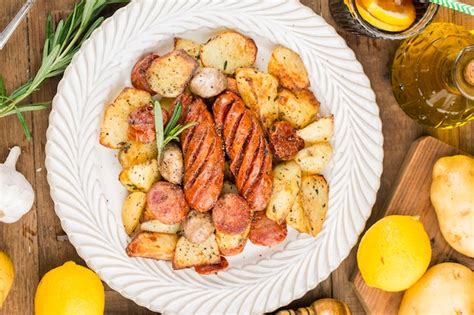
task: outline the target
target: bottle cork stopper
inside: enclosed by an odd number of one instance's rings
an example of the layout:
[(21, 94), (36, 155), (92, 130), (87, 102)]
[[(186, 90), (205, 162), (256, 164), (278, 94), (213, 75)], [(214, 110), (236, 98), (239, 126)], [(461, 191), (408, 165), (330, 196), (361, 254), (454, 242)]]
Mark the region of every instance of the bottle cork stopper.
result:
[(471, 59), (465, 67), (464, 69), (464, 73), (463, 74), (466, 81), (469, 85), (473, 85), (474, 87), (474, 59)]

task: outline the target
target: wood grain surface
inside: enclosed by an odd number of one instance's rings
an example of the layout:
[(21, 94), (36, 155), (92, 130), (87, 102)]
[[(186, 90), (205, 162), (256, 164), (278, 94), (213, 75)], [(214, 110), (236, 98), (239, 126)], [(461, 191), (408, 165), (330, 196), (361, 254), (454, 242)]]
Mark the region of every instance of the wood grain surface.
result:
[[(385, 206), (385, 215), (408, 215), (419, 216), (425, 228), (430, 239), (432, 250), (431, 265), (449, 261), (458, 262), (474, 270), (474, 259), (463, 255), (452, 249), (442, 236), (436, 214), (430, 200), (430, 190), (432, 179), (432, 172), (434, 164), (440, 157), (460, 154), (460, 150), (432, 137), (423, 137), (413, 143), (407, 155)], [(359, 296), (365, 311), (370, 314), (396, 315), (404, 292), (391, 293), (367, 286), (358, 270), (356, 270), (353, 279), (356, 294)]]
[[(36, 192), (36, 201), (32, 210), (17, 223), (8, 225), (0, 223), (0, 250), (6, 251), (14, 262), (16, 269), (16, 278), (11, 292), (0, 314), (5, 315), (26, 315), (34, 313), (34, 294), (38, 282), (47, 271), (69, 260), (85, 265), (65, 237), (54, 211), (47, 184), (44, 163), (45, 155), (44, 150), (49, 110), (24, 115), (32, 128), (34, 140), (27, 143), (15, 117), (0, 118), (0, 161), (6, 157), (9, 146), (20, 145), (23, 152), (17, 167), (32, 183)], [(474, 124), (447, 131), (435, 131), (423, 129), (404, 114), (397, 104), (391, 92), (389, 71), (394, 52), (399, 43), (372, 39), (346, 34), (335, 26), (337, 31), (345, 38), (349, 46), (353, 49), (372, 83), (377, 99), (383, 124), (385, 160), (383, 174), (376, 204), (367, 226), (378, 220), (383, 212), (383, 205), (411, 143), (421, 135), (430, 134), (467, 152), (474, 152)], [(52, 12), (56, 19), (66, 15), (72, 8), (74, 0), (37, 0), (33, 8), (0, 54), (0, 74), (5, 77), (9, 91), (27, 80), (39, 67), (44, 37), (45, 20), (48, 12)], [(313, 300), (323, 297), (333, 297), (349, 304), (353, 314), (365, 314), (364, 310), (353, 291), (349, 280), (355, 265), (355, 249), (330, 277), (300, 299), (291, 303), (288, 307), (297, 307), (309, 305)], [(138, 306), (122, 297), (107, 287), (106, 294), (106, 314), (151, 314), (151, 312)], [(23, 0), (1, 0), (0, 9), (0, 29), (4, 28), (22, 5)], [(474, 28), (474, 18), (441, 8), (436, 20), (458, 23), (470, 29)], [(44, 101), (53, 99), (59, 78), (55, 78), (47, 82), (29, 101)], [(302, 0), (303, 3), (325, 18), (330, 24), (335, 25), (329, 13), (327, 0)], [(473, 5), (474, 0), (463, 0)]]

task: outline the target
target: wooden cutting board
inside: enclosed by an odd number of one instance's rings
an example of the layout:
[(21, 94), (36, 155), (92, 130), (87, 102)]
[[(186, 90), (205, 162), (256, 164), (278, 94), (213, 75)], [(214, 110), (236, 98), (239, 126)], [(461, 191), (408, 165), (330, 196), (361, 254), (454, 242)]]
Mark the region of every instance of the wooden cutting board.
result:
[[(429, 194), (434, 163), (441, 157), (459, 154), (459, 150), (432, 137), (424, 137), (414, 142), (411, 147), (402, 166), (401, 171), (386, 205), (386, 215), (398, 214), (403, 215), (418, 215), (430, 238), (432, 247), (432, 256), (431, 265), (448, 261), (458, 262), (474, 270), (474, 259), (465, 256), (453, 250), (444, 239), (439, 229), (437, 217), (431, 204)], [(364, 307), (367, 314), (380, 315), (392, 315), (397, 314), (403, 294), (403, 292), (391, 293), (367, 286), (364, 281), (357, 267), (352, 280), (356, 294)]]

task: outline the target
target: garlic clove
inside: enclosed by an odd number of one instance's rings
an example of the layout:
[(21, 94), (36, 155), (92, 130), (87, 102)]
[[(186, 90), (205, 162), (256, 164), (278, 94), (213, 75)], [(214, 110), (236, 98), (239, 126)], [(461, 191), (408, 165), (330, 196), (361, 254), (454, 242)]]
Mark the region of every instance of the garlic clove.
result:
[(16, 146), (11, 149), (11, 150), (4, 164), (0, 164), (0, 222), (8, 223), (12, 223), (17, 221), (32, 208), (34, 200), (34, 191), (31, 185), (25, 177), (21, 173), (16, 170), (16, 164), (21, 152), (20, 147)]

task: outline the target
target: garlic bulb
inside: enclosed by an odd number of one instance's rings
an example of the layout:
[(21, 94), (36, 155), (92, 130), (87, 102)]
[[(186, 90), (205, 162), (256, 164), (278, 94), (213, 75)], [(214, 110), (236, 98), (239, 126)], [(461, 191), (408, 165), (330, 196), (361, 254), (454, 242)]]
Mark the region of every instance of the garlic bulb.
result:
[(21, 152), (20, 147), (16, 146), (11, 149), (6, 161), (2, 164), (0, 164), (0, 222), (8, 223), (12, 223), (17, 221), (32, 208), (34, 200), (34, 192), (32, 186), (24, 176), (16, 170), (16, 164)]

